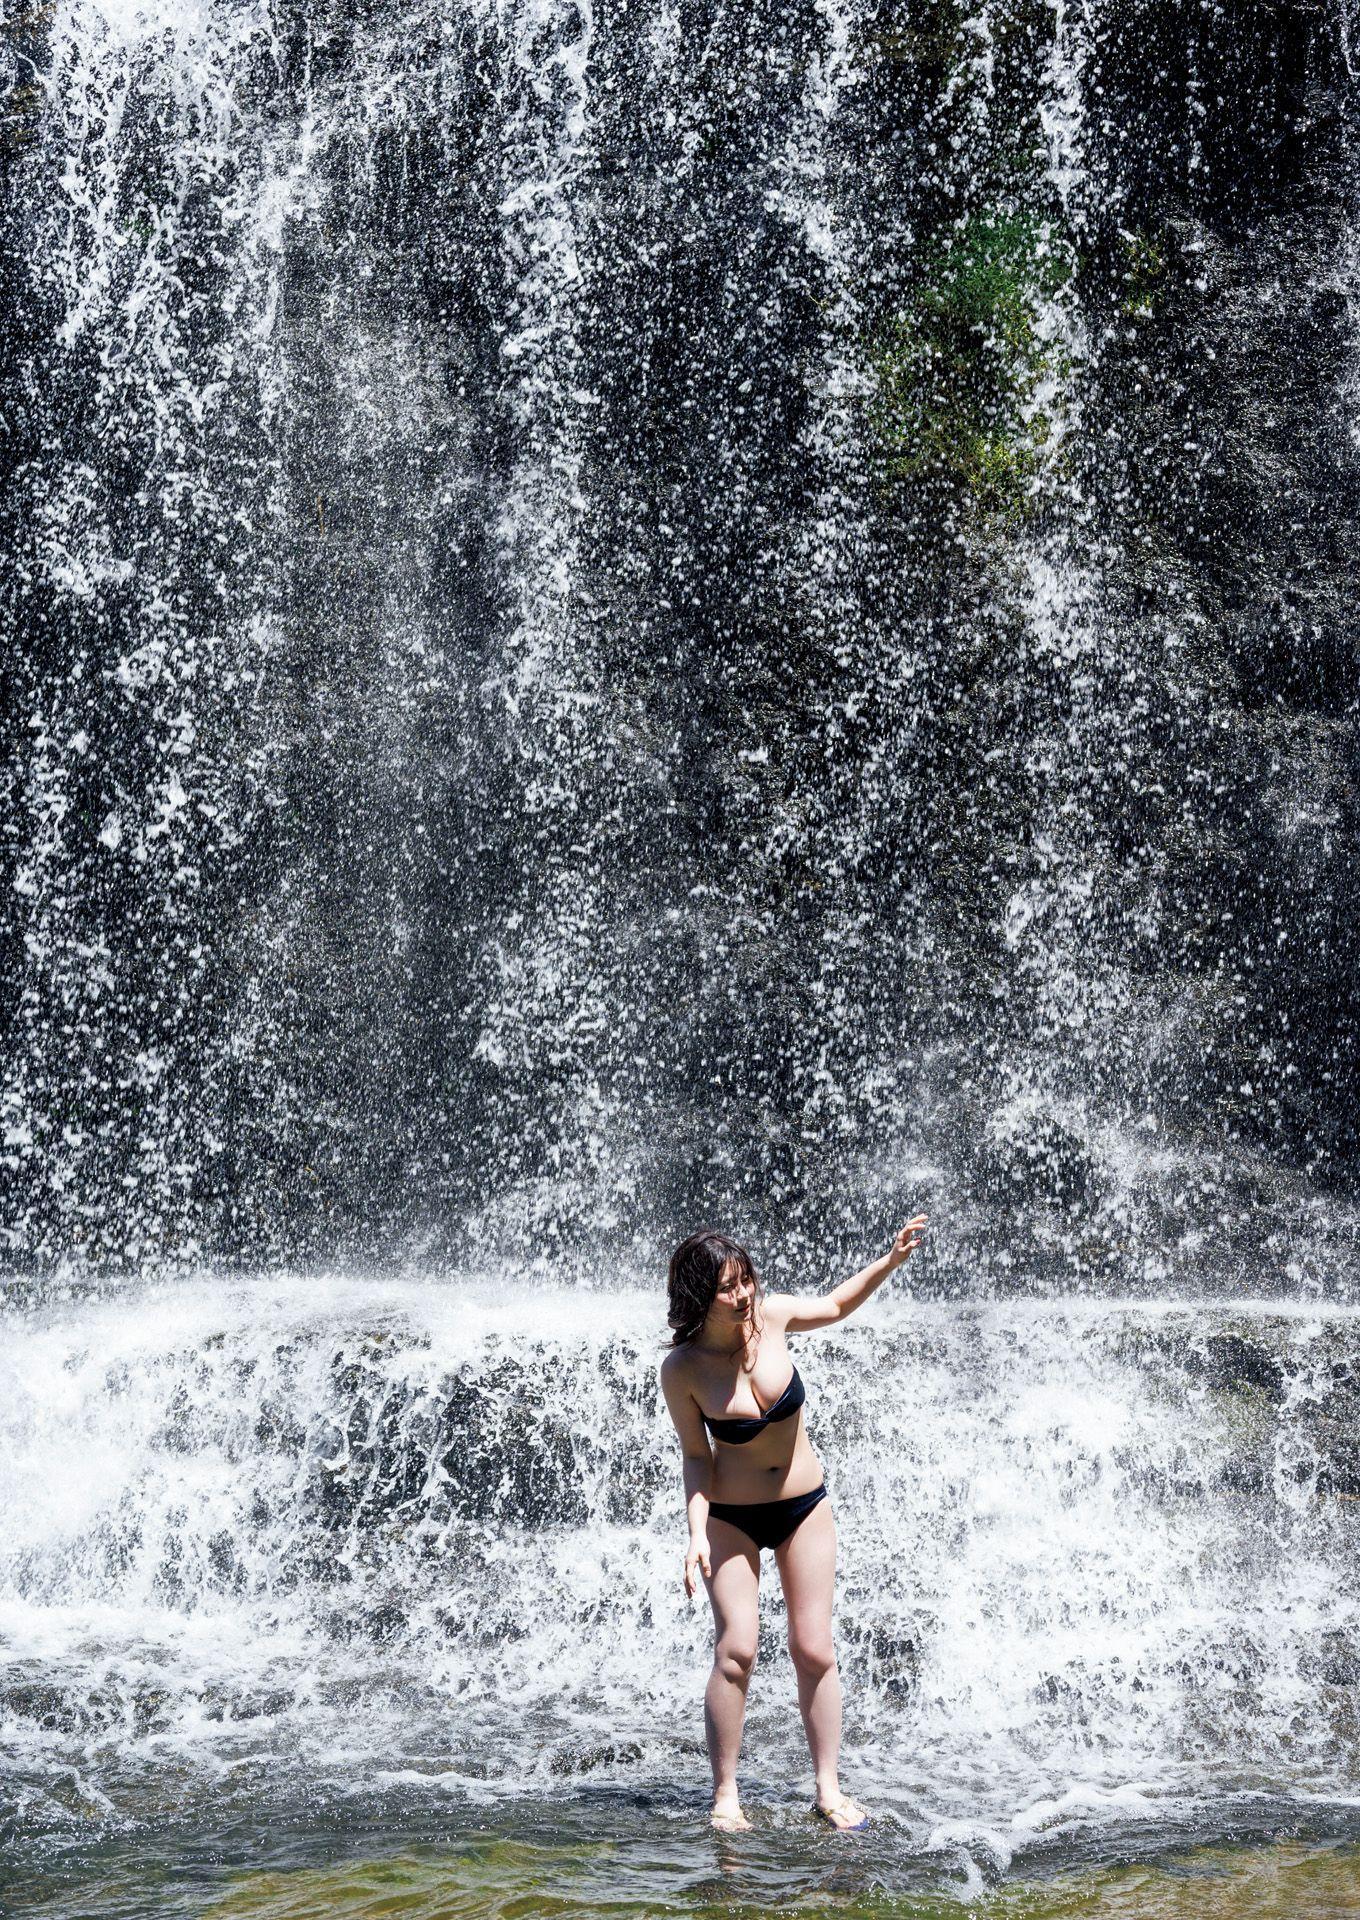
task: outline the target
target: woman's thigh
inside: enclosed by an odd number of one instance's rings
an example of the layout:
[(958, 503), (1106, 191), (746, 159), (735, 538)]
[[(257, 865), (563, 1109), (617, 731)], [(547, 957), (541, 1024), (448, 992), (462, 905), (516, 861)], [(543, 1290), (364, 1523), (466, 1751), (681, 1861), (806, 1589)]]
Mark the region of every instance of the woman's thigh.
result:
[(785, 1599), (790, 1644), (810, 1646), (830, 1636), (837, 1544), (836, 1529), (830, 1498), (820, 1502), (775, 1553)]
[(747, 1535), (727, 1522), (711, 1518), (708, 1531), (711, 1573), (706, 1583), (714, 1616), (716, 1639), (721, 1642), (725, 1637), (749, 1643), (749, 1651), (754, 1656), (758, 1629), (759, 1551)]

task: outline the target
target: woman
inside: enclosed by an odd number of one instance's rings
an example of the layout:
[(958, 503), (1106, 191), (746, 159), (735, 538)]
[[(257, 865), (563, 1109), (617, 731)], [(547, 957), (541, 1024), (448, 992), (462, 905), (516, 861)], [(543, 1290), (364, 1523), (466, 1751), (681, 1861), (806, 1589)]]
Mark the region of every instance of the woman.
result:
[(690, 1540), (683, 1573), (690, 1597), (703, 1574), (715, 1620), (715, 1656), (705, 1695), (705, 1727), (714, 1783), (712, 1825), (726, 1832), (749, 1829), (739, 1803), (736, 1775), (747, 1689), (757, 1650), (760, 1555), (763, 1546), (774, 1551), (787, 1607), (789, 1644), (816, 1782), (815, 1811), (841, 1831), (864, 1826), (869, 1816), (841, 1792), (838, 1777), (842, 1698), (831, 1635), (836, 1530), (821, 1470), (803, 1427), (803, 1385), (787, 1351), (786, 1336), (839, 1323), (861, 1305), (919, 1244), (928, 1216), (920, 1214), (904, 1225), (887, 1253), (824, 1296), (765, 1295), (747, 1250), (720, 1232), (702, 1228), (683, 1241), (670, 1260), (668, 1283), (672, 1348), (661, 1365), (662, 1392), (681, 1440)]

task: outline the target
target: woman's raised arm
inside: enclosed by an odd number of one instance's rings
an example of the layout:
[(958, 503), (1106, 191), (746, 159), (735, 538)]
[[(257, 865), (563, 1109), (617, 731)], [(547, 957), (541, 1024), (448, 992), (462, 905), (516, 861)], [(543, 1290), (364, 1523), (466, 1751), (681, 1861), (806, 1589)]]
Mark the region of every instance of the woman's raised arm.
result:
[(866, 1301), (891, 1272), (902, 1265), (919, 1244), (929, 1216), (920, 1214), (911, 1219), (897, 1234), (889, 1251), (824, 1295), (771, 1295), (766, 1300), (766, 1312), (779, 1315), (786, 1332), (807, 1332), (839, 1323)]

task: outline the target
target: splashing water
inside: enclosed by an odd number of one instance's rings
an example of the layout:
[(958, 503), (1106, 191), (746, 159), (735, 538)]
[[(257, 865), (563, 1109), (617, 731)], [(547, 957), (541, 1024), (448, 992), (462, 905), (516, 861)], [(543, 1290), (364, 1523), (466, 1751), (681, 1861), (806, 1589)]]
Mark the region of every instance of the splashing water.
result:
[[(139, 1301), (71, 1307), (12, 1326), (4, 1361), (3, 1730), (14, 1768), (7, 1794), (31, 1831), (70, 1824), (58, 1787), (75, 1769), (86, 1801), (114, 1820), (134, 1813), (147, 1775), (171, 1769), (186, 1796), (367, 1792), (386, 1779), (494, 1803), (507, 1795), (674, 1781), (678, 1755), (697, 1797), (704, 1765), (697, 1705), (708, 1656), (708, 1619), (682, 1601), (677, 1463), (656, 1390), (656, 1302), (622, 1292), (583, 1317), (574, 1294), (505, 1295), (492, 1285), (266, 1281), (164, 1288)], [(1040, 1840), (1287, 1787), (1306, 1797), (1344, 1791), (1360, 1620), (1345, 1592), (1350, 1559), (1356, 1318), (1349, 1310), (1030, 1307), (923, 1309), (895, 1303), (799, 1353), (842, 1537), (838, 1626), (852, 1773), (920, 1850), (1007, 1863)], [(806, 1766), (772, 1581), (748, 1733), (754, 1798), (777, 1804)]]
[[(1053, 4), (604, 6), (597, 0), (295, 8), (281, 0), (66, 0), (4, 18), (1, 243), (14, 293), (3, 358), (5, 610), (21, 636), (4, 710), (5, 1075), (0, 1086), (0, 1741), (7, 1826), (50, 1863), (153, 1826), (238, 1860), (245, 1828), (486, 1819), (518, 1832), (534, 1807), (694, 1823), (707, 1775), (698, 1712), (710, 1626), (679, 1590), (679, 1473), (656, 1391), (660, 1252), (701, 1215), (749, 1238), (775, 1284), (813, 1285), (928, 1196), (933, 1238), (900, 1299), (799, 1354), (839, 1522), (848, 1769), (880, 1815), (875, 1887), (922, 1860), (974, 1893), (1010, 1873), (1204, 1832), (1348, 1832), (1355, 1780), (1355, 1122), (1354, 597), (1360, 470), (1351, 41), (1346, 11)], [(796, 1852), (785, 1802), (807, 1767), (771, 1582), (749, 1731), (758, 1814)]]
[[(1303, 23), (1289, 69), (1316, 108), (1302, 147), (1278, 46), (1211, 16), (1156, 69), (1124, 16), (1095, 5), (902, 16), (852, 4), (614, 14), (576, 3), (408, 11), (233, 3), (173, 10), (71, 1), (15, 20), (3, 45), (17, 84), (4, 243), (16, 264), (9, 606), (29, 634), (9, 711), (6, 1248), (24, 1275), (166, 1267), (505, 1262), (594, 1280), (603, 1262), (649, 1262), (677, 1219), (707, 1210), (818, 1261), (936, 1185), (936, 1290), (1232, 1291), (1260, 1260), (1269, 1292), (1346, 1292), (1352, 1263), (1344, 581), (1356, 472), (1349, 153), (1327, 134), (1350, 76)], [(1295, 339), (1287, 448), (1264, 373), (1276, 324)], [(1234, 223), (1243, 178), (1268, 210), (1250, 231)], [(1156, 1136), (1130, 1191), (1128, 1140)]]

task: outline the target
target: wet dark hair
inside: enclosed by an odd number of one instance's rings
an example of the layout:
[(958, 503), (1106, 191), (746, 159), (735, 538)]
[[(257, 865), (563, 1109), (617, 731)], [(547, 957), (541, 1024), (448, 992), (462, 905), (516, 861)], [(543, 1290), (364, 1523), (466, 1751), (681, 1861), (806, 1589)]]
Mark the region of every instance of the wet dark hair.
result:
[(764, 1288), (748, 1250), (717, 1229), (701, 1227), (685, 1238), (673, 1252), (668, 1266), (668, 1323), (672, 1329), (672, 1346), (686, 1344), (697, 1336), (713, 1301), (724, 1266), (731, 1260), (756, 1292), (757, 1304)]

